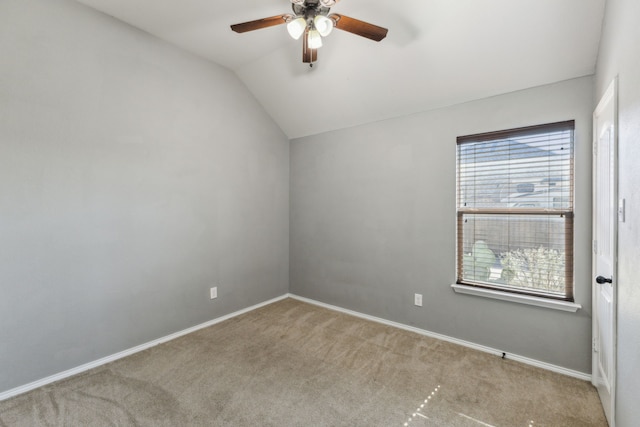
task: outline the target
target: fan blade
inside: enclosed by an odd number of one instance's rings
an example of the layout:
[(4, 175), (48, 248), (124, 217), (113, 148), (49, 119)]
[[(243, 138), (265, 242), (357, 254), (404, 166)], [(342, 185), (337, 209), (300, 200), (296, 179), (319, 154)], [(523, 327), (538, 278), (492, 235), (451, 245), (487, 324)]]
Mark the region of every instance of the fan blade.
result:
[(232, 30), (238, 33), (242, 33), (278, 25), (286, 23), (291, 16), (292, 15), (287, 14), (285, 15), (280, 15), (247, 22), (231, 25)]
[(302, 58), (303, 63), (312, 63), (317, 61), (317, 49), (313, 49), (308, 46), (308, 36), (309, 28), (307, 27), (303, 36), (303, 60)]
[(335, 27), (342, 30), (376, 41), (380, 41), (386, 37), (388, 29), (381, 27), (343, 15), (337, 14), (328, 15), (334, 22)]

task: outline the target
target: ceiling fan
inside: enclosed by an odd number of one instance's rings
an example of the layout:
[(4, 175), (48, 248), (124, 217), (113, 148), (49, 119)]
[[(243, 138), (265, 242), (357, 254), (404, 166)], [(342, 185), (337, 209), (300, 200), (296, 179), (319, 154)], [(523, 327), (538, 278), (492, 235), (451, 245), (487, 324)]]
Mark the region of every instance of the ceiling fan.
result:
[(303, 63), (309, 63), (311, 67), (317, 59), (317, 49), (322, 46), (322, 37), (328, 36), (334, 27), (378, 42), (386, 37), (388, 29), (340, 14), (329, 14), (330, 8), (340, 0), (290, 0), (292, 4), (293, 14), (283, 14), (247, 22), (231, 25), (231, 29), (238, 33), (242, 33), (287, 23), (287, 31), (295, 40), (303, 36), (303, 50), (302, 59)]

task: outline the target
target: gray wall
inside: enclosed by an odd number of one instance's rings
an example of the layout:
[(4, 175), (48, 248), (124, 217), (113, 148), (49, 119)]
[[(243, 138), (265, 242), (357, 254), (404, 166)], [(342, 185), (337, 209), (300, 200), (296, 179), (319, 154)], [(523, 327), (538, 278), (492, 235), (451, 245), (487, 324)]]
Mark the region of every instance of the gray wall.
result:
[[(586, 77), (433, 111), (294, 140), (291, 146), (290, 288), (292, 293), (350, 309), (587, 373), (591, 372), (591, 243), (591, 148), (592, 78)], [(576, 180), (575, 255), (576, 301), (584, 307), (575, 314), (454, 293), (450, 287), (455, 279), (455, 149), (457, 136), (565, 120), (576, 119)], [(423, 293), (424, 307), (413, 306), (413, 293)]]
[[(4, 391), (166, 335), (288, 292), (289, 141), (232, 72), (183, 52), (111, 18), (69, 0), (1, 0), (0, 9), (0, 391)], [(219, 298), (211, 302), (208, 297), (209, 287), (218, 284)]]
[(619, 225), (619, 249), (618, 274), (616, 284), (618, 291), (618, 309), (617, 426), (637, 426), (640, 419), (640, 406), (638, 402), (640, 395), (640, 287), (638, 280), (640, 253), (640, 192), (638, 188), (640, 184), (640, 103), (640, 27), (637, 22), (640, 15), (640, 3), (636, 0), (608, 0), (597, 70), (595, 101), (599, 100), (613, 78), (617, 75), (619, 80), (619, 197), (627, 199), (627, 221)]

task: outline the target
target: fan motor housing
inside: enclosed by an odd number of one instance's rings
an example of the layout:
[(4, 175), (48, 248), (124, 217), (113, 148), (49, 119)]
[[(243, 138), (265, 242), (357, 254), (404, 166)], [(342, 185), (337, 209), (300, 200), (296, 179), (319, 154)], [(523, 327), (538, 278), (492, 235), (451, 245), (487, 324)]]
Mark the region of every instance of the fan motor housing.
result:
[(321, 6), (318, 0), (307, 0), (303, 5), (299, 4), (292, 4), (293, 13), (297, 16), (303, 16), (307, 18), (313, 18), (318, 15), (328, 15), (330, 8), (328, 7)]

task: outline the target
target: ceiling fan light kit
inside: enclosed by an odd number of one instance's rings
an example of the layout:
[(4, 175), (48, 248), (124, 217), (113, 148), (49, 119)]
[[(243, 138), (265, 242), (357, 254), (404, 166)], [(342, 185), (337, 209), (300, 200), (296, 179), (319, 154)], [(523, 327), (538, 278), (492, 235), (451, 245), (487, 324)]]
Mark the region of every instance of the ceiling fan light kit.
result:
[(320, 34), (317, 30), (313, 29), (310, 29), (308, 33), (308, 44), (309, 48), (313, 49), (317, 49), (321, 47), (322, 47), (322, 38)]
[(236, 32), (241, 33), (287, 23), (287, 30), (291, 37), (297, 40), (303, 36), (303, 62), (312, 65), (317, 59), (317, 49), (322, 46), (322, 37), (328, 36), (332, 31), (334, 27), (375, 41), (380, 41), (386, 37), (388, 29), (339, 14), (329, 14), (330, 8), (340, 0), (290, 0), (294, 14), (284, 14), (238, 24), (231, 25), (231, 29)]
[(320, 35), (324, 37), (328, 36), (331, 32), (334, 26), (334, 22), (326, 16), (322, 15), (316, 15), (314, 19), (314, 25), (316, 29), (320, 34)]
[(304, 34), (307, 23), (305, 17), (300, 17), (291, 20), (287, 25), (287, 29), (291, 37), (297, 40)]

